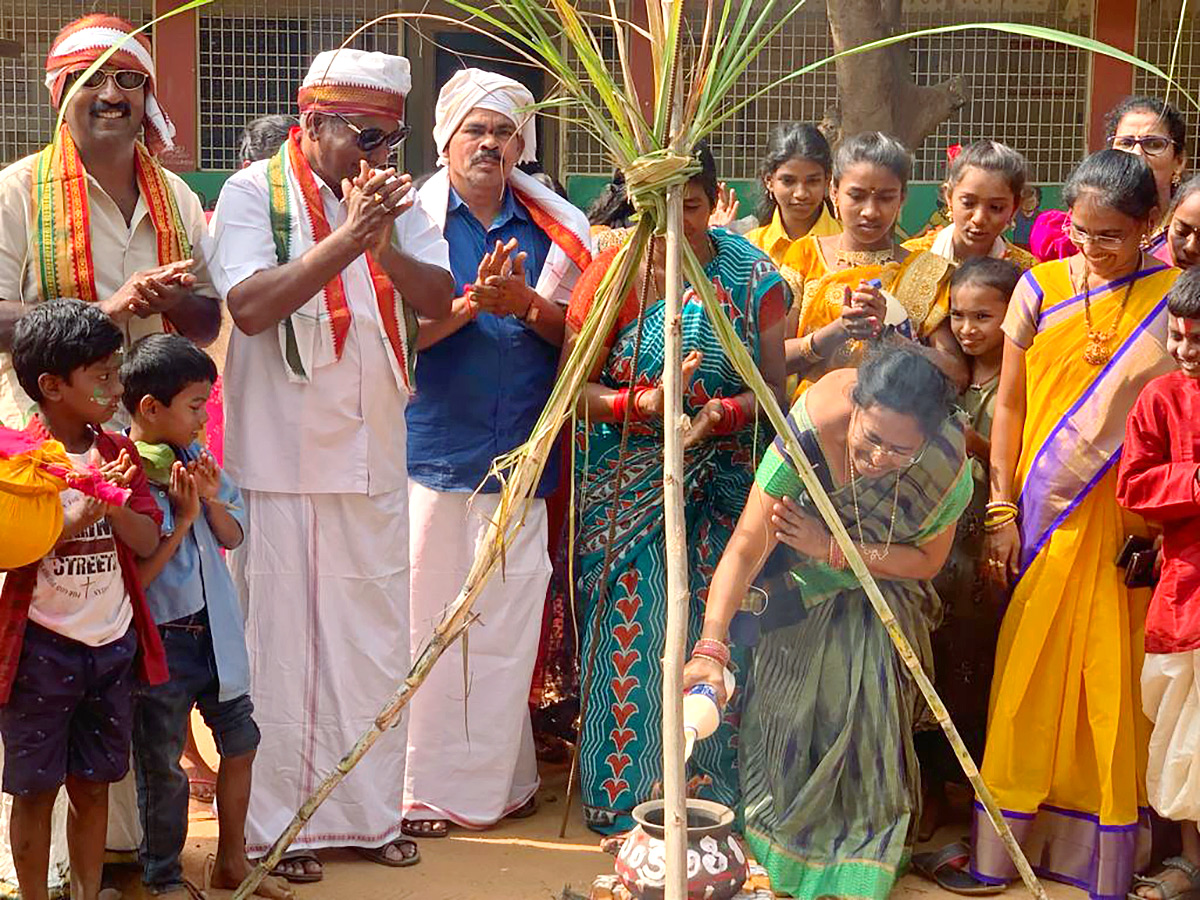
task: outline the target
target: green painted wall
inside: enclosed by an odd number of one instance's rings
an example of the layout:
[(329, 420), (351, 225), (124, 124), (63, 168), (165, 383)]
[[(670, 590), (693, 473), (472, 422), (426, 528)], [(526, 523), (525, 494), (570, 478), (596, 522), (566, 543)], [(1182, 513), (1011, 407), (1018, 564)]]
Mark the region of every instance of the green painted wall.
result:
[[(901, 218), (900, 227), (905, 236), (922, 232), (938, 207), (938, 185), (930, 182), (917, 182), (910, 185), (909, 194)], [(604, 176), (567, 175), (566, 185), (571, 201), (581, 208), (587, 208), (610, 180)], [(225, 181), (233, 173), (228, 171), (205, 171), (201, 172), (181, 173), (184, 179), (201, 197), (207, 207), (211, 207)], [(758, 199), (758, 183), (751, 181), (733, 181), (732, 185), (742, 200), (741, 213), (750, 215)], [(1057, 184), (1040, 185), (1042, 209), (1054, 208), (1060, 205), (1061, 185)]]

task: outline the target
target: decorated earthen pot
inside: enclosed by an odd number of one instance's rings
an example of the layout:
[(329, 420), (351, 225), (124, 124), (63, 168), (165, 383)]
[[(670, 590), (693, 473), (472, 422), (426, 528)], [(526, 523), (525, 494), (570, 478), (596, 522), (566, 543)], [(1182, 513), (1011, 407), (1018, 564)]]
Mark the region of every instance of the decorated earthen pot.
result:
[[(734, 813), (719, 803), (695, 799), (687, 799), (687, 840), (688, 900), (728, 900), (738, 893), (747, 876), (746, 855), (732, 829)], [(627, 889), (639, 900), (663, 900), (666, 871), (666, 856), (664, 842), (664, 804), (662, 800), (644, 802), (633, 809), (632, 815), (637, 824), (625, 839), (615, 864), (616, 874)]]

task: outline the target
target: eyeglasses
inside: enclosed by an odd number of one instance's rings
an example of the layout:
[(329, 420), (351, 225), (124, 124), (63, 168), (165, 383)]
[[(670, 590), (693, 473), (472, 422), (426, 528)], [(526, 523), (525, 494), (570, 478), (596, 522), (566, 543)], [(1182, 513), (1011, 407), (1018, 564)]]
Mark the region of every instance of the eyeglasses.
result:
[(98, 69), (81, 82), (82, 87), (93, 89), (100, 89), (111, 79), (115, 82), (118, 88), (124, 91), (133, 91), (142, 88), (148, 80), (148, 74), (135, 70), (126, 70), (110, 71)]
[(1120, 136), (1114, 137), (1111, 143), (1111, 148), (1128, 153), (1136, 153), (1139, 147), (1146, 156), (1156, 157), (1166, 152), (1174, 143), (1170, 138), (1158, 135), (1150, 135), (1141, 137), (1131, 136)]
[(412, 129), (410, 125), (403, 123), (394, 131), (388, 132), (376, 127), (361, 128), (340, 114), (333, 114), (355, 133), (358, 148), (364, 152), (370, 152), (385, 144), (392, 150), (405, 141), (410, 134)]
[(899, 449), (887, 444), (868, 433), (862, 425), (860, 418), (856, 411), (854, 418), (854, 423), (861, 439), (868, 446), (871, 458), (878, 457), (891, 459), (905, 467), (916, 465), (922, 458), (927, 444), (923, 444), (919, 451), (915, 454), (906, 449)]
[(1126, 237), (1104, 235), (1098, 236), (1089, 234), (1078, 229), (1070, 219), (1063, 224), (1063, 231), (1075, 246), (1082, 248), (1089, 243), (1101, 249), (1111, 251), (1119, 251), (1125, 246)]

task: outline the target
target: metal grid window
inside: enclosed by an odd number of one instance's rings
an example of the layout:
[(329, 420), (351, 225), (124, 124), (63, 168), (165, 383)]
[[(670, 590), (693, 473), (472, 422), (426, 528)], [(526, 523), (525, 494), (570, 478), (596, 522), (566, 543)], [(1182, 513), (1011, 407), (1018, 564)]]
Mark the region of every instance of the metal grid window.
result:
[[(0, 0), (0, 37), (18, 42), (24, 47), (20, 58), (0, 58), (0, 164), (8, 164), (40, 149), (49, 141), (57, 118), (44, 83), (46, 55), (55, 35), (65, 24), (82, 15), (96, 11), (95, 0), (60, 0), (52, 4), (41, 0)], [(152, 0), (108, 0), (103, 7), (105, 12), (123, 17), (140, 27), (152, 18)]]
[[(992, 139), (1009, 144), (1026, 156), (1034, 182), (1062, 182), (1076, 163), (1086, 155), (1089, 75), (1090, 71), (1086, 52), (1065, 45), (988, 30), (969, 30), (914, 40), (911, 53), (913, 75), (918, 84), (934, 83), (961, 72), (966, 77), (969, 102), (931, 135), (915, 153), (914, 180), (942, 180), (946, 166), (945, 147), (957, 143), (967, 144), (980, 139)], [(1034, 14), (1014, 11), (1001, 7), (957, 18), (963, 21), (990, 21), (1024, 22), (1081, 34), (1091, 34), (1087, 15), (1071, 20), (1050, 9)], [(904, 25), (910, 30), (953, 22), (951, 16), (908, 13)]]
[[(1138, 39), (1135, 54), (1143, 60), (1155, 65), (1172, 76), (1186, 92), (1197, 98), (1200, 93), (1200, 50), (1196, 47), (1200, 39), (1200, 29), (1194, 3), (1188, 3), (1189, 11), (1184, 23), (1174, 70), (1171, 70), (1171, 61), (1183, 4), (1182, 0), (1140, 0)], [(1197, 121), (1196, 113), (1174, 88), (1155, 75), (1137, 67), (1135, 71), (1135, 93), (1164, 97), (1182, 109), (1191, 126), (1187, 154), (1194, 168), (1200, 149), (1196, 127)]]
[[(200, 169), (237, 169), (240, 133), (247, 122), (262, 115), (293, 112), (298, 88), (315, 54), (338, 47), (355, 29), (377, 17), (397, 10), (397, 4), (388, 0), (303, 0), (282, 4), (269, 0), (227, 0), (201, 9), (199, 23)], [(397, 19), (380, 23), (358, 37), (353, 45), (361, 49), (394, 53), (401, 52), (401, 27)]]
[[(981, 30), (926, 37), (914, 41), (911, 48), (913, 78), (920, 84), (934, 83), (959, 73), (968, 79), (969, 103), (934, 132), (916, 152), (914, 180), (936, 181), (944, 177), (946, 145), (990, 138), (1007, 142), (1027, 155), (1036, 181), (1061, 181), (1085, 152), (1089, 66), (1085, 52), (1048, 42)], [(712, 135), (712, 144), (722, 178), (754, 179), (771, 127), (781, 121), (819, 122), (838, 97), (834, 65), (828, 65), (802, 76), (749, 103)], [(772, 39), (730, 93), (730, 105), (742, 102), (780, 77), (833, 53), (823, 3), (809, 2)], [(903, 27), (910, 29), (984, 19), (1031, 22), (1084, 34), (1091, 32), (1086, 12), (1073, 19), (1049, 8), (1037, 13), (1000, 7), (987, 10), (927, 12), (914, 0), (906, 8)], [(611, 166), (595, 139), (576, 129), (567, 135), (568, 167), (571, 173), (597, 175), (611, 173)], [(694, 40), (702, 34), (704, 20), (697, 15), (688, 22)], [(604, 47), (612, 65), (616, 66), (616, 50)]]
[[(578, 175), (612, 175), (614, 164), (599, 141), (583, 127), (569, 124), (560, 130), (564, 156), (562, 168), (567, 172)], [(598, 41), (603, 57), (611, 72), (617, 75), (619, 84), (620, 65), (614, 29), (611, 25), (604, 25), (601, 19), (591, 18), (589, 24)], [(608, 4), (592, 2), (578, 2), (579, 10), (591, 13), (609, 14)], [(585, 72), (577, 57), (571, 54), (568, 58), (577, 75), (584, 76)], [(554, 111), (548, 109), (543, 115), (555, 115)], [(573, 111), (568, 110), (565, 115), (574, 115)]]

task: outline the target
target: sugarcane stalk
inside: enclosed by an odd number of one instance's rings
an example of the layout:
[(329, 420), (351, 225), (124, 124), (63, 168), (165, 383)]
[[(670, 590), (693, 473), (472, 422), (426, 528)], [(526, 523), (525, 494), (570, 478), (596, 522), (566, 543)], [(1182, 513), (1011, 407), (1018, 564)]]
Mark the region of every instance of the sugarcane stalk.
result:
[[(683, 672), (686, 648), (690, 596), (684, 496), (684, 440), (687, 421), (683, 413), (682, 342), (682, 303), (683, 183), (674, 183), (666, 192), (663, 397), (664, 439), (663, 472), (665, 556), (666, 571), (666, 617), (662, 665), (664, 829), (665, 863), (664, 900), (686, 900), (688, 884), (685, 739), (683, 731)], [(678, 42), (666, 62), (669, 67), (666, 96), (657, 98), (668, 110), (671, 138), (678, 139), (682, 120)], [(661, 0), (664, 21), (669, 24), (669, 34), (678, 35), (682, 0)]]
[(662, 702), (664, 817), (666, 861), (665, 900), (686, 900), (687, 890), (686, 786), (683, 723), (683, 672), (688, 623), (689, 596), (683, 468), (685, 419), (683, 415), (681, 296), (682, 185), (670, 188), (667, 199), (663, 390), (664, 398), (664, 448), (663, 477), (666, 566), (666, 621), (663, 654)]
[(684, 263), (687, 276), (700, 295), (722, 346), (745, 383), (751, 387), (777, 434), (782, 437), (789, 457), (831, 533), (863, 588), (876, 614), (954, 751), (955, 755), (1027, 888), (1037, 900), (1046, 900), (1046, 894), (980, 774), (944, 704), (863, 559), (795, 436), (772, 391), (762, 376), (717, 300), (698, 260), (685, 245)]

